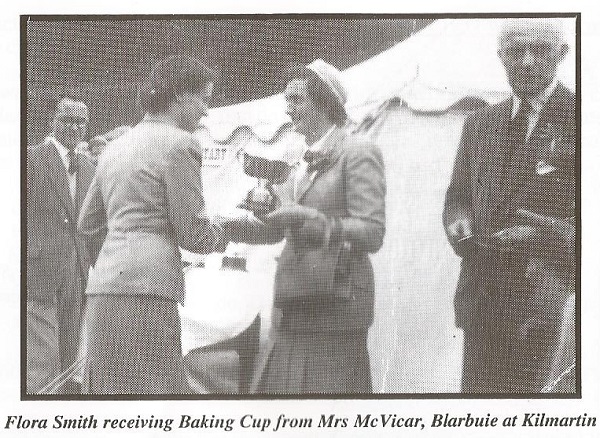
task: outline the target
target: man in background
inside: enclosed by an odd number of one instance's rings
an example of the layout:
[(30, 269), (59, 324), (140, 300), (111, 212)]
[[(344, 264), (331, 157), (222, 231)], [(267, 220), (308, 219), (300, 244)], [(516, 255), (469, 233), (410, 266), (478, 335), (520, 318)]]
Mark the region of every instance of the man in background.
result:
[(462, 391), (475, 393), (539, 393), (547, 376), (561, 312), (567, 296), (574, 291), (575, 273), (574, 217), (575, 213), (575, 96), (556, 79), (556, 70), (568, 51), (559, 21), (552, 19), (516, 19), (505, 22), (499, 37), (498, 52), (514, 95), (507, 100), (474, 113), (466, 120), (445, 202), (443, 221), (449, 241), (463, 261), (455, 298), (456, 323), (464, 330)]
[[(79, 338), (83, 293), (90, 263), (84, 242), (77, 232), (78, 213), (94, 173), (94, 167), (86, 156), (75, 152), (75, 148), (85, 137), (89, 120), (89, 112), (85, 103), (71, 96), (64, 96), (53, 106), (50, 121), (51, 132), (41, 144), (28, 148), (27, 155), (27, 380), (27, 393), (34, 394), (48, 390), (49, 384), (72, 365), (76, 359)], [(70, 383), (61, 388), (63, 393), (76, 392), (76, 388)]]

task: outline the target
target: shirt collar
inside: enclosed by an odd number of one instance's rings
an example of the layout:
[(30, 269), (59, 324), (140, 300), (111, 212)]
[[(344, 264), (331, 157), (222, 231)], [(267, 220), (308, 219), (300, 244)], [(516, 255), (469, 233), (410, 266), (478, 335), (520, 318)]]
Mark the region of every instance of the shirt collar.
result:
[(317, 141), (305, 149), (314, 152), (319, 152), (323, 147), (327, 140), (331, 135), (337, 126), (334, 123), (329, 130)]
[(59, 153), (64, 162), (69, 152), (69, 149), (60, 143), (54, 136), (50, 135), (50, 136), (46, 137), (45, 142), (53, 144)]
[[(538, 95), (528, 100), (534, 113), (539, 114), (546, 103), (556, 88), (559, 80), (555, 77), (549, 86), (545, 89)], [(513, 95), (512, 115), (511, 118), (514, 118), (520, 107), (521, 103), (521, 99), (517, 96)]]

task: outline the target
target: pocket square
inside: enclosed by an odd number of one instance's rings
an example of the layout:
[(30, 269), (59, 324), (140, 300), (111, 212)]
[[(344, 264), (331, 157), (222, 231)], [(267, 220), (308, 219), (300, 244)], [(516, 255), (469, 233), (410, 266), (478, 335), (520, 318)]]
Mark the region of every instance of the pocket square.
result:
[(536, 173), (539, 175), (545, 175), (552, 172), (556, 171), (557, 169), (556, 167), (549, 164), (542, 160), (536, 164)]

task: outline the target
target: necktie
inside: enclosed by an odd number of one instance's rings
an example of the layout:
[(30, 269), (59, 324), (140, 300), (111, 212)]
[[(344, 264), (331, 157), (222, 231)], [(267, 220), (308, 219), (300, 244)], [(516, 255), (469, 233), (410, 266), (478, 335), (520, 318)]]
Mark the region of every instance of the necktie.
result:
[(504, 144), (505, 149), (503, 162), (499, 167), (497, 178), (502, 182), (502, 186), (500, 198), (502, 201), (498, 207), (497, 213), (492, 215), (493, 227), (499, 229), (505, 227), (511, 214), (513, 197), (514, 193), (521, 189), (521, 185), (526, 168), (525, 162), (527, 149), (526, 144), (526, 138), (528, 130), (529, 120), (529, 114), (531, 110), (530, 104), (527, 100), (523, 99), (515, 116), (510, 122), (508, 128), (508, 142)]
[(310, 174), (314, 170), (313, 167), (317, 160), (318, 155), (319, 154), (315, 152), (310, 150), (308, 150), (304, 153), (303, 157), (304, 161), (306, 161), (308, 165), (306, 173)]
[(529, 115), (531, 107), (528, 101), (522, 100), (519, 108), (514, 118), (510, 121), (509, 128), (509, 139), (506, 152), (504, 164), (502, 170), (503, 179), (508, 177), (510, 179), (514, 170), (515, 170), (522, 164), (523, 154), (526, 149), (526, 138), (528, 130), (529, 120)]
[(72, 175), (77, 171), (77, 158), (73, 150), (69, 150), (67, 155), (68, 159), (68, 172), (71, 176)]
[(509, 191), (508, 190), (509, 213), (516, 210), (518, 207), (519, 198), (517, 194), (527, 189), (527, 185), (532, 183), (532, 175), (534, 170), (530, 165), (530, 146), (527, 141), (527, 136), (529, 121), (528, 117), (531, 111), (531, 105), (524, 99), (517, 113), (511, 123), (510, 128), (510, 149), (511, 151), (507, 179)]
[(526, 137), (528, 132), (529, 122), (529, 115), (532, 109), (530, 103), (526, 100), (522, 100), (519, 109), (510, 124), (510, 140), (513, 151), (520, 145), (526, 144)]

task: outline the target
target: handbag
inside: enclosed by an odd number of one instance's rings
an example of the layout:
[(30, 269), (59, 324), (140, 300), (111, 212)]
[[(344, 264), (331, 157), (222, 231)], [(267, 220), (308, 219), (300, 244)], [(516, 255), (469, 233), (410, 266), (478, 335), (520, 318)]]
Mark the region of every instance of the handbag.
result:
[(275, 280), (275, 305), (297, 301), (304, 301), (314, 299), (325, 299), (344, 300), (351, 299), (350, 287), (340, 287), (348, 273), (347, 264), (350, 258), (344, 255), (344, 243), (341, 238), (341, 224), (339, 219), (333, 219), (321, 244), (317, 246), (305, 245), (300, 238), (291, 236), (279, 259)]

